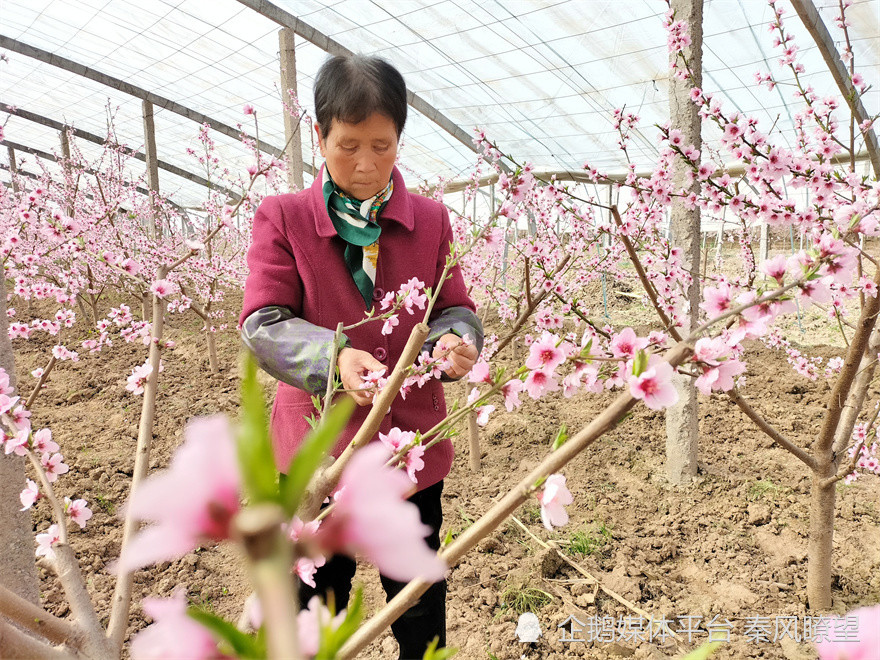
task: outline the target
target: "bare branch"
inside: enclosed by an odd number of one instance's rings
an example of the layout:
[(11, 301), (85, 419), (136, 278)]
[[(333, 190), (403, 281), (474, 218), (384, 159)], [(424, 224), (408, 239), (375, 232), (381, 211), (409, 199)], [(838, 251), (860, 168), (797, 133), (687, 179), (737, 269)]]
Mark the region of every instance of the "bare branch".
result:
[(58, 644), (64, 644), (75, 649), (81, 648), (83, 641), (83, 633), (74, 625), (68, 621), (57, 617), (19, 596), (0, 584), (0, 614), (21, 626), (31, 630), (51, 642)]
[(726, 392), (730, 399), (766, 434), (777, 444), (791, 453), (813, 470), (816, 470), (816, 461), (807, 451), (795, 445), (783, 436), (774, 428), (756, 411), (745, 401), (736, 389)]
[(0, 620), (0, 657), (7, 658), (38, 658), (46, 660), (77, 660), (77, 656), (52, 646), (45, 642), (24, 633), (5, 621)]

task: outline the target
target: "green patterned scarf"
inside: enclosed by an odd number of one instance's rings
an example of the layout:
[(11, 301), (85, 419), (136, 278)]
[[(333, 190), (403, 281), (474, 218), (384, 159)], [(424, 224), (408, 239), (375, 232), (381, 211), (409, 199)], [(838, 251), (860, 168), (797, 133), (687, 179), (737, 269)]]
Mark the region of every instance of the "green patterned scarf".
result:
[(338, 235), (346, 242), (344, 259), (353, 279), (361, 294), (368, 310), (372, 305), (372, 296), (375, 280), (378, 255), (378, 241), (381, 230), (376, 218), (393, 193), (393, 181), (389, 180), (388, 185), (374, 197), (362, 201), (348, 196), (334, 183), (325, 164), (323, 170), (322, 189), (328, 214)]

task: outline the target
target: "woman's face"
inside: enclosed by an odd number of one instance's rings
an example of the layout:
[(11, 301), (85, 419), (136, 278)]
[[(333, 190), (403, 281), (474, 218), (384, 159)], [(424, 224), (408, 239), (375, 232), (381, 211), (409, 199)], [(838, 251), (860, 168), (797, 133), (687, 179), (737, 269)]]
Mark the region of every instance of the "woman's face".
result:
[(319, 125), (315, 125), (321, 153), (336, 185), (349, 195), (362, 201), (376, 195), (388, 185), (397, 155), (398, 138), (394, 121), (384, 114), (375, 113), (358, 124), (346, 123), (333, 119), (328, 136), (322, 136)]

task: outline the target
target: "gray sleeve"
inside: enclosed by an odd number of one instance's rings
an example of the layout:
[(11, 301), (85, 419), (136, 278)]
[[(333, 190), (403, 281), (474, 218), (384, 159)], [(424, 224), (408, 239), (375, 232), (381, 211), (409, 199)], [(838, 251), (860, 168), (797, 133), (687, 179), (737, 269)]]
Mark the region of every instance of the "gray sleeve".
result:
[[(479, 352), (483, 350), (484, 335), (482, 324), (477, 316), (468, 307), (458, 306), (443, 309), (439, 315), (429, 322), (430, 331), (422, 350), (431, 355), (438, 340), (444, 335), (450, 333), (462, 337), (468, 333)], [(444, 374), (440, 379), (445, 382), (455, 381)]]
[[(241, 332), (243, 343), (254, 355), (260, 367), (278, 380), (313, 394), (323, 394), (326, 389), (335, 332), (295, 317), (288, 308), (280, 306), (269, 306), (258, 310), (249, 315), (242, 325)], [(344, 334), (339, 349), (351, 344)]]

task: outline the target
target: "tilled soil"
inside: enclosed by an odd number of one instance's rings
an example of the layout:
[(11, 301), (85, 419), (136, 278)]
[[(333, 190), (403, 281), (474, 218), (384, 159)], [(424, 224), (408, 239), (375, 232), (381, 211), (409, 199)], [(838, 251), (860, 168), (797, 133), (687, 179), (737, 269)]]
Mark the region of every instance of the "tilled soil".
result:
[[(541, 524), (536, 500), (520, 507), (518, 521), (505, 523), (449, 572), (448, 645), (460, 648), (459, 659), (674, 657), (706, 640), (703, 632), (647, 640), (635, 633), (641, 617), (666, 617), (675, 632), (688, 621), (694, 630), (716, 617), (715, 625), (728, 624), (730, 642), (714, 658), (813, 658), (811, 647), (786, 639), (773, 641), (777, 625), (817, 614), (807, 609), (805, 587), (810, 478), (807, 469), (789, 453), (772, 445), (725, 396), (700, 399), (701, 464), (699, 476), (686, 486), (671, 487), (664, 476), (665, 416), (638, 405), (630, 417), (595, 443), (563, 470), (575, 499), (569, 525), (549, 533)], [(83, 532), (74, 525), (71, 537), (98, 610), (106, 622), (114, 579), (108, 568), (119, 552), (121, 529), (119, 513), (127, 497), (142, 399), (125, 391), (126, 375), (146, 358), (145, 346), (120, 340), (102, 354), (59, 364), (33, 409), (34, 428), (50, 426), (71, 470), (57, 481), (58, 493), (87, 499), (95, 515)], [(466, 431), (455, 439), (458, 455), (444, 492), (445, 523), (455, 537), (537, 464), (564, 423), (572, 434), (587, 424), (615, 395), (608, 393), (533, 401), (523, 394), (523, 407), (508, 415), (501, 404), (481, 433), (482, 463), (479, 473), (469, 469)], [(238, 336), (231, 332), (217, 336), (222, 373), (210, 375), (200, 323), (193, 317), (173, 315), (166, 331), (178, 346), (166, 354), (160, 384), (151, 467), (163, 468), (181, 439), (187, 418), (221, 412), (235, 416), (238, 405)], [(834, 566), (834, 612), (880, 602), (880, 479), (865, 478), (838, 489)], [(221, 543), (136, 574), (130, 636), (146, 625), (139, 602), (146, 595), (168, 596), (182, 586), (191, 600), (235, 620), (249, 591), (237, 550)], [(822, 378), (812, 383), (791, 371), (784, 354), (756, 344), (749, 347), (746, 397), (787, 436), (805, 447), (815, 438), (830, 387)], [(56, 339), (40, 335), (29, 341), (15, 340), (17, 367), (24, 393), (34, 385), (29, 371), (45, 364)], [(43, 604), (56, 615), (68, 614), (61, 590), (51, 570), (41, 566)], [(533, 607), (543, 635), (534, 643), (518, 642), (516, 607)], [(384, 600), (374, 568), (363, 566), (358, 575), (365, 585), (368, 613), (377, 610)], [(361, 655), (373, 659), (397, 657), (395, 643), (388, 633)], [(48, 507), (40, 501), (34, 510), (35, 533), (50, 524)], [(839, 347), (808, 347), (810, 355), (841, 355)], [(75, 327), (63, 340), (72, 348), (83, 338)], [(463, 384), (448, 384), (448, 399), (464, 394)], [(574, 566), (541, 545), (553, 542)]]

